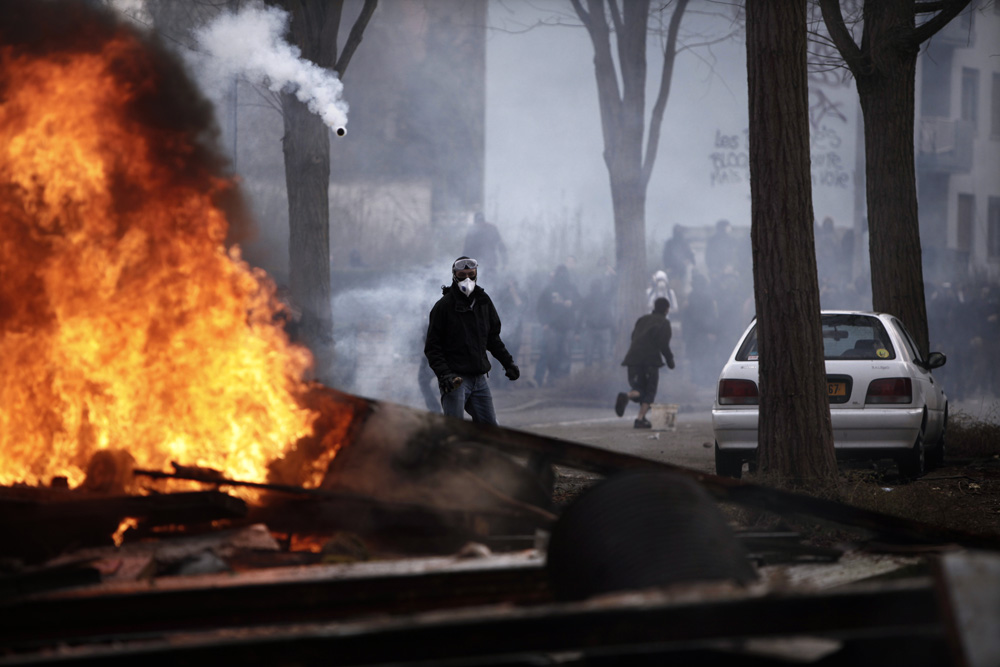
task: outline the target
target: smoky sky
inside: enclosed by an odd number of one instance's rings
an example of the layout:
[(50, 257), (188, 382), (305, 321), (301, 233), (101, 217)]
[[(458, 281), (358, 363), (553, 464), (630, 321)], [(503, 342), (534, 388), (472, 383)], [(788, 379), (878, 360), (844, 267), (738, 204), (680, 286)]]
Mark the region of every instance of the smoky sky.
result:
[[(611, 235), (612, 212), (593, 63), (593, 45), (567, 2), (498, 0), (490, 4), (490, 27), (488, 31), (486, 187), (487, 211), (509, 224), (566, 207), (580, 207), (585, 227), (597, 242)], [(663, 122), (659, 150), (647, 192), (646, 225), (650, 247), (660, 247), (675, 224), (689, 226), (710, 225), (725, 217), (738, 226), (750, 224), (750, 198), (746, 152), (748, 118), (745, 45), (728, 4), (697, 1), (691, 3), (681, 23), (682, 44), (688, 47), (677, 58)], [(813, 132), (833, 131), (837, 146), (829, 146), (828, 133), (814, 149), (820, 158), (836, 164), (838, 172), (813, 188), (817, 221), (831, 215), (839, 226), (853, 226), (853, 189), (855, 125), (859, 115), (853, 88), (840, 86), (825, 94), (834, 113), (818, 111)], [(659, 37), (649, 38), (646, 107), (647, 120), (656, 95), (662, 64)], [(736, 35), (709, 46), (693, 46), (732, 33)], [(817, 91), (810, 103), (819, 109), (823, 101)], [(559, 27), (538, 25), (559, 22)]]

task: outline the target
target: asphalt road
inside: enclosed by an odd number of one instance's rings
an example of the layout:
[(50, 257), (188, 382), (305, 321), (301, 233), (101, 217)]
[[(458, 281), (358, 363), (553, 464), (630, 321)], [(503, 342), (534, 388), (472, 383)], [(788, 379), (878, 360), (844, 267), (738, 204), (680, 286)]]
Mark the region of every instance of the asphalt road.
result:
[(494, 392), (494, 402), (499, 423), (503, 426), (669, 463), (707, 472), (714, 472), (714, 455), (710, 408), (687, 405), (679, 406), (673, 429), (635, 430), (633, 423), (638, 409), (634, 403), (629, 405), (624, 416), (620, 418), (614, 413), (613, 402), (559, 401), (544, 392), (522, 391)]

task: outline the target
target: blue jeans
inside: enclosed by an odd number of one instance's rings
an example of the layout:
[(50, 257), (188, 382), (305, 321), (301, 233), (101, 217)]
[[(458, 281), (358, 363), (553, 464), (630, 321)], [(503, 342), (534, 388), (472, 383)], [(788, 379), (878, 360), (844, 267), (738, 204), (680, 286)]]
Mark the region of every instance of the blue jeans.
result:
[(497, 425), (497, 421), (490, 390), (485, 373), (480, 375), (462, 375), (462, 384), (451, 392), (442, 395), (441, 402), (444, 414), (452, 417), (463, 418), (463, 412), (467, 412), (472, 418), (473, 422)]

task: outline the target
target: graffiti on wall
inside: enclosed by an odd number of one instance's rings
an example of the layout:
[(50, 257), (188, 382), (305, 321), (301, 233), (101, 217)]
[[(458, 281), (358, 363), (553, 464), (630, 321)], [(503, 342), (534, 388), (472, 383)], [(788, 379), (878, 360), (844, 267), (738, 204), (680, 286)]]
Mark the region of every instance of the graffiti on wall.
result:
[(749, 132), (746, 128), (739, 134), (724, 134), (722, 130), (716, 129), (713, 150), (710, 156), (711, 165), (710, 180), (712, 186), (731, 185), (749, 183)]
[[(846, 153), (845, 133), (849, 127), (848, 117), (843, 110), (843, 103), (832, 99), (820, 88), (810, 89), (810, 102), (809, 111), (810, 129), (811, 176), (814, 188), (849, 189), (851, 182), (851, 166), (853, 161)], [(716, 128), (709, 158), (710, 165), (709, 178), (711, 186), (715, 187), (748, 184), (750, 179), (749, 158), (749, 129), (745, 128), (739, 132), (727, 132)]]

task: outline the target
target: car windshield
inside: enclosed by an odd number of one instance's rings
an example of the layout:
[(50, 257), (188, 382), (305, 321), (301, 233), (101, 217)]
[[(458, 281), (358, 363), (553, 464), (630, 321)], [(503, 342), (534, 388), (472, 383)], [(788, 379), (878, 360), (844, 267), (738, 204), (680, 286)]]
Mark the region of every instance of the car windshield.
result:
[[(822, 331), (825, 360), (850, 359), (894, 359), (896, 355), (887, 332), (879, 319), (873, 316), (856, 314), (823, 314), (822, 319)], [(757, 330), (755, 325), (742, 344), (736, 356), (737, 361), (755, 361), (759, 360)]]

